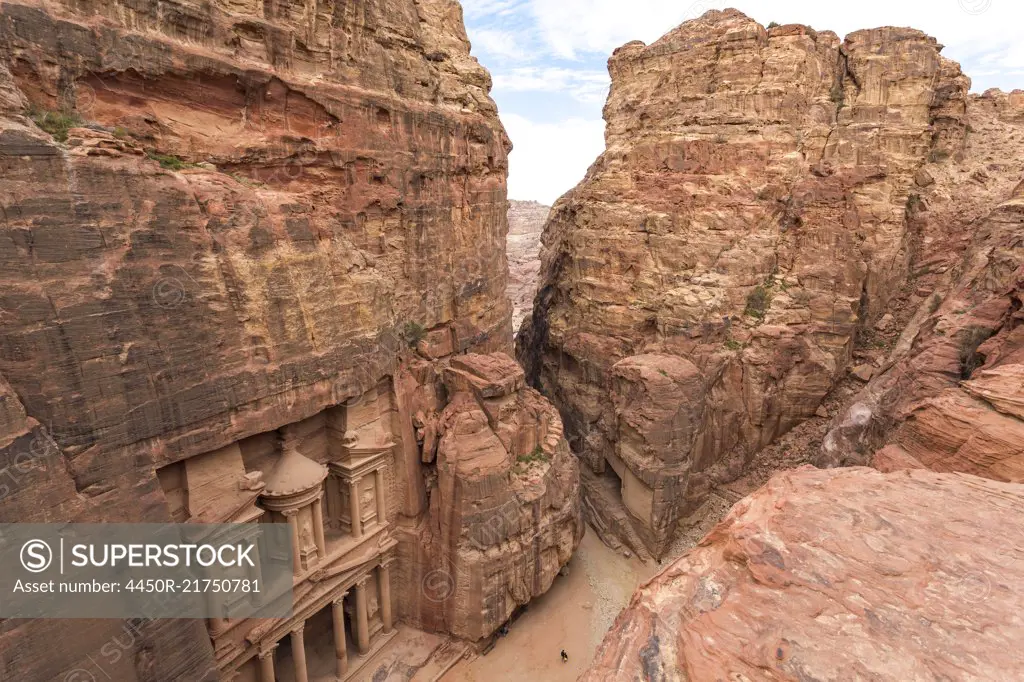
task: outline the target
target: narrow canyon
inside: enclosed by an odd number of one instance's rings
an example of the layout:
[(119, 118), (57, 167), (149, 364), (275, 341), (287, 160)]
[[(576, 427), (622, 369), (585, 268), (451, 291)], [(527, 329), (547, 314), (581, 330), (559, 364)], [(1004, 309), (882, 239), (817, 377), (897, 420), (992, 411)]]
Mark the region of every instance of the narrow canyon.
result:
[(0, 619), (0, 678), (32, 682), (452, 680), (1007, 680), (1024, 676), (1021, 612), (1024, 589), (1024, 91), (979, 93), (935, 38), (906, 27), (838, 34), (797, 24), (764, 26), (737, 10), (710, 10), (649, 43), (630, 41), (610, 55), (604, 153), (554, 206), (508, 199), (510, 140), (456, 0), (0, 0), (0, 524), (280, 524), (289, 530), (292, 597), (288, 618), (131, 619)]

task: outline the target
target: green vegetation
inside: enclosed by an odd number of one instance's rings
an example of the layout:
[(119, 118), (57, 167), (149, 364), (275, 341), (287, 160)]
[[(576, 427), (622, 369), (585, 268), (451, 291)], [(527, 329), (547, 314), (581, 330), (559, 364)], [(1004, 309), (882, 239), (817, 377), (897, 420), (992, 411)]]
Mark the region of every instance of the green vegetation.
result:
[(537, 445), (533, 451), (529, 453), (521, 455), (517, 457), (517, 468), (520, 464), (525, 469), (535, 463), (546, 463), (550, 461), (549, 456), (545, 453), (540, 445)]
[(907, 214), (912, 215), (918, 213), (923, 206), (923, 202), (921, 196), (913, 192), (908, 198), (907, 209)]
[(719, 134), (715, 135), (714, 140), (715, 144), (723, 145), (727, 143), (728, 141), (727, 137), (723, 134)]
[(774, 21), (773, 21), (768, 24), (767, 28), (770, 29), (776, 28), (781, 26), (782, 25)]
[(837, 82), (833, 87), (830, 94), (831, 101), (841, 109), (845, 106), (845, 92), (841, 82)]
[(985, 357), (978, 353), (978, 348), (994, 334), (991, 329), (973, 325), (962, 332), (960, 340), (960, 362), (962, 379), (969, 379), (972, 375), (985, 361)]
[(667, 378), (669, 375), (667, 371), (663, 369), (659, 369), (658, 372), (663, 376)]
[(148, 158), (158, 162), (162, 168), (174, 171), (179, 171), (186, 168), (192, 167), (195, 165), (185, 161), (178, 156), (163, 154), (151, 150), (147, 152)]
[(770, 286), (774, 283), (770, 281), (765, 285), (759, 285), (748, 295), (744, 314), (763, 322), (771, 305), (771, 296)]
[(426, 337), (427, 331), (422, 325), (416, 322), (407, 322), (403, 327), (402, 335), (410, 347), (414, 348)]
[(26, 112), (35, 124), (59, 142), (64, 143), (68, 138), (68, 130), (83, 125), (83, 120), (76, 112), (65, 110), (49, 110), (33, 106)]
[(725, 341), (724, 345), (728, 350), (733, 351), (738, 351), (743, 349), (743, 344), (733, 339), (729, 339)]

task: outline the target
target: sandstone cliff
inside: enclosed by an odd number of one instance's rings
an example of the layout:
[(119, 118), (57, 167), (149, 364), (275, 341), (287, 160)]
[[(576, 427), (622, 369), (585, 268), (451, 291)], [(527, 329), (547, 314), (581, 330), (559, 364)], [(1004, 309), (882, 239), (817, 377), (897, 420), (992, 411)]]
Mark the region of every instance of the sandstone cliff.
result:
[[(930, 253), (967, 248), (962, 232), (1007, 198), (1023, 167), (1004, 122), (1016, 120), (1016, 95), (968, 96), (970, 82), (934, 39), (911, 29), (884, 28), (855, 32), (845, 39), (798, 24), (766, 29), (736, 10), (713, 11), (672, 31), (650, 46), (635, 42), (618, 49), (608, 63), (613, 83), (605, 109), (606, 149), (581, 183), (558, 202), (545, 229), (540, 290), (532, 319), (519, 334), (519, 352), (532, 383), (553, 399), (563, 414), (572, 447), (582, 458), (587, 509), (603, 533), (653, 555), (664, 555), (682, 516), (697, 511), (714, 484), (737, 477), (754, 454), (815, 413), (852, 364), (855, 349), (878, 324), (893, 324), (892, 305), (912, 308), (931, 295), (927, 278), (905, 295), (906, 283), (925, 268)], [(622, 509), (609, 504), (608, 488), (620, 491)], [(976, 176), (984, 187), (977, 192), (965, 182)], [(875, 367), (863, 367), (857, 373), (869, 379)]]
[(809, 468), (778, 475), (770, 484), (743, 502), (697, 547), (639, 590), (603, 642), (594, 665), (582, 680), (805, 680), (864, 679), (901, 681), (919, 679), (1017, 679), (1024, 673), (1024, 655), (1016, 644), (1024, 634), (1018, 613), (1024, 604), (1018, 586), (1024, 577), (1021, 530), (1024, 488), (961, 475), (908, 472), (886, 475), (867, 469), (819, 471)]
[[(307, 457), (323, 460), (334, 407), (340, 405), (356, 441), (367, 434), (395, 449), (387, 470), (388, 512), (403, 557), (415, 554), (423, 519), (472, 503), (463, 490), (455, 500), (432, 493), (431, 478), (446, 480), (445, 467), (422, 461), (409, 396), (418, 390), (410, 367), (469, 351), (510, 351), (510, 306), (506, 297), (506, 181), (508, 141), (488, 93), (491, 79), (471, 55), (455, 0), (369, 0), (358, 2), (3, 0), (0, 4), (0, 436), (0, 521), (163, 521), (189, 512), (171, 499), (175, 476), (164, 475), (186, 459), (240, 443), (245, 467), (263, 468), (277, 429), (303, 434)], [(511, 535), (537, 552), (516, 554), (517, 572), (489, 572), (487, 589), (468, 579), (458, 584), (460, 601), (505, 594), (485, 625), (496, 628), (509, 609), (545, 589), (578, 540), (573, 463), (553, 455), (565, 447), (549, 405), (530, 393), (524, 409), (553, 433), (540, 436), (550, 461), (542, 482), (501, 502), (520, 502), (529, 518)], [(83, 664), (120, 626), (35, 621), (0, 624), (1, 678), (52, 679)], [(120, 680), (201, 679), (214, 662), (202, 623), (155, 623), (107, 673)], [(394, 607), (402, 617), (417, 618), (422, 586), (412, 575), (433, 566), (399, 564)], [(456, 614), (435, 624), (450, 631), (488, 635), (477, 614)], [(478, 563), (501, 564), (513, 550), (507, 541)], [(456, 525), (455, 536), (473, 531), (470, 518)], [(441, 446), (443, 464), (459, 447)], [(548, 508), (560, 514), (548, 530)]]
[(1005, 94), (993, 91), (970, 101), (969, 116), (974, 131), (963, 159), (931, 171), (919, 193), (913, 217), (922, 237), (911, 282), (925, 300), (905, 310), (901, 337), (888, 353), (877, 377), (837, 416), (823, 444), (817, 464), (828, 466), (871, 463), (884, 469), (913, 468), (965, 472), (1002, 481), (1024, 482), (1024, 335), (1021, 328), (1024, 295), (1024, 184), (1013, 187), (1021, 177), (1020, 139), (1024, 132), (1024, 93)]
[(563, 435), (561, 419), (551, 403), (525, 385), (523, 370), (505, 354), (481, 355), (468, 354), (454, 359), (445, 367), (420, 363), (411, 370), (419, 375), (417, 391), (410, 398), (415, 407), (422, 457), (425, 462), (436, 462), (436, 475), (429, 479), (430, 509), (409, 547), (409, 583), (421, 586), (409, 613), (412, 621), (427, 629), (447, 631), (474, 642), (492, 634), (520, 608), (547, 590), (583, 539), (584, 525), (580, 504), (578, 463)]
[(534, 201), (513, 201), (509, 202), (509, 231), (507, 251), (509, 270), (508, 294), (513, 306), (513, 330), (518, 331), (524, 320), (530, 316), (537, 286), (540, 269), (540, 244), (544, 226), (551, 208)]

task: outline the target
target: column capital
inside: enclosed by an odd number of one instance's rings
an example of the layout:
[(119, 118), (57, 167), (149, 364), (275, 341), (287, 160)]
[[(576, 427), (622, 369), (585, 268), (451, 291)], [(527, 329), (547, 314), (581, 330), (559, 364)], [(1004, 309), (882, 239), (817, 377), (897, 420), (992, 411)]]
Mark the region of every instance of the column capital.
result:
[(387, 568), (397, 560), (394, 556), (382, 556), (379, 561), (379, 566), (382, 568)]
[(297, 509), (289, 509), (278, 512), (287, 518), (293, 517), (297, 515), (299, 510)]
[(302, 624), (298, 624), (292, 627), (290, 631), (293, 635), (303, 635), (306, 624), (304, 620), (300, 623)]
[(336, 596), (332, 601), (332, 603), (342, 607), (345, 598), (348, 596), (349, 592), (350, 591), (346, 590), (345, 591)]
[(257, 654), (259, 659), (264, 659), (268, 657), (273, 655), (274, 651), (278, 646), (278, 643), (273, 643), (273, 644), (262, 646), (260, 646)]
[(360, 588), (364, 588), (370, 577), (369, 572), (355, 581), (355, 585)]

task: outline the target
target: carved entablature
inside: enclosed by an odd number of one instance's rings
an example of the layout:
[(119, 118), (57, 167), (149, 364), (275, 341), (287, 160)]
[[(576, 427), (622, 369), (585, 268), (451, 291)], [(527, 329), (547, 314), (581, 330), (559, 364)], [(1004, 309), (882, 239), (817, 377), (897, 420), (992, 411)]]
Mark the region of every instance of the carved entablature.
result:
[(357, 538), (361, 537), (365, 528), (374, 523), (383, 525), (386, 521), (387, 511), (387, 495), (383, 470), (391, 460), (394, 444), (390, 442), (376, 447), (349, 447), (341, 459), (329, 462), (328, 467), (330, 473), (327, 483), (328, 516), (333, 527)]

